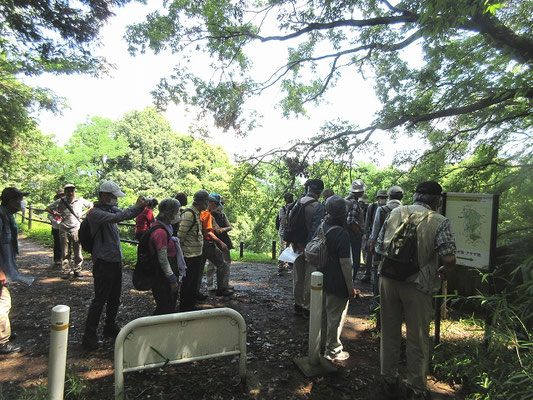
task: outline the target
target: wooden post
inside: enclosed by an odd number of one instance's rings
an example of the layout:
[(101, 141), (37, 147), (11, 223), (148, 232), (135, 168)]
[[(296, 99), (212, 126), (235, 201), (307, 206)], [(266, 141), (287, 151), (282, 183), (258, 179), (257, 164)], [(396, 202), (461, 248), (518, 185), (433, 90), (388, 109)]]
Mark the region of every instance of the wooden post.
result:
[(28, 230), (31, 230), (32, 226), (32, 222), (33, 212), (31, 205), (29, 208), (28, 206)]
[(274, 239), (272, 242), (272, 259), (275, 260), (276, 260), (277, 256), (276, 251), (276, 242)]
[(244, 244), (243, 242), (240, 242), (240, 258), (243, 258)]

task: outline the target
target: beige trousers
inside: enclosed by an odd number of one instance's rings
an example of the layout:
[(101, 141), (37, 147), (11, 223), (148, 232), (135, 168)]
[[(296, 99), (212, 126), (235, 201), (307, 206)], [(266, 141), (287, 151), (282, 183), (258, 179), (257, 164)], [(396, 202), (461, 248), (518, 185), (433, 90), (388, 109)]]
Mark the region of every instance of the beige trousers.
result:
[(334, 355), (339, 353), (344, 349), (340, 339), (341, 334), (346, 317), (349, 302), (348, 298), (343, 298), (333, 294), (329, 294), (324, 292), (323, 297), (322, 324), (321, 348), (327, 353)]
[(317, 269), (305, 261), (305, 257), (302, 253), (295, 261), (293, 265), (293, 295), (295, 300), (295, 304), (299, 305), (308, 310), (310, 306), (310, 290), (311, 274)]
[(380, 276), (381, 324), (380, 360), (381, 366), (381, 374), (387, 383), (394, 383), (398, 374), (398, 366), (400, 358), (400, 349), (402, 334), (402, 317), (405, 316), (407, 336), (406, 348), (407, 368), (407, 386), (419, 391), (426, 390), (427, 378), (429, 366), (429, 327), (432, 316), (432, 296), (417, 290), (415, 284), (411, 282), (402, 282)]
[(0, 304), (0, 345), (8, 342), (11, 335), (11, 329), (9, 317), (9, 313), (11, 308), (11, 297), (7, 287), (1, 287)]
[[(78, 231), (70, 232), (59, 231), (60, 245), (61, 250), (62, 254), (62, 273), (67, 274), (71, 271), (81, 271), (82, 267), (83, 259), (81, 251), (81, 246), (78, 235)], [(72, 248), (72, 254), (74, 258), (72, 268), (70, 264), (70, 248)]]

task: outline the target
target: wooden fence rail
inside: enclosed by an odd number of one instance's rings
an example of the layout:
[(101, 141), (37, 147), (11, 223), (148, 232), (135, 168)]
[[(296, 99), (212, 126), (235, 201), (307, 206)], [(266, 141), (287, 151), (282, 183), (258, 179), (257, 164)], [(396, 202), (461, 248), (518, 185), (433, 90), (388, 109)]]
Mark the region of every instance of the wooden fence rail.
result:
[[(46, 224), (51, 225), (51, 223), (47, 217), (43, 217), (35, 213), (48, 213), (43, 209), (34, 208), (29, 206), (27, 207), (28, 213), (27, 217), (25, 211), (23, 211), (22, 216), (21, 222), (24, 223), (27, 219), (28, 230), (32, 230), (32, 222), (38, 222)], [(272, 240), (272, 258), (273, 260), (277, 259), (277, 253), (276, 248), (277, 242)], [(120, 241), (124, 243), (130, 243), (128, 244), (138, 245), (139, 242), (136, 240), (122, 239), (121, 237)], [(240, 258), (243, 258), (244, 254), (244, 242), (240, 242), (239, 253)], [(118, 222), (118, 225), (121, 226), (131, 227), (135, 227), (135, 223)]]

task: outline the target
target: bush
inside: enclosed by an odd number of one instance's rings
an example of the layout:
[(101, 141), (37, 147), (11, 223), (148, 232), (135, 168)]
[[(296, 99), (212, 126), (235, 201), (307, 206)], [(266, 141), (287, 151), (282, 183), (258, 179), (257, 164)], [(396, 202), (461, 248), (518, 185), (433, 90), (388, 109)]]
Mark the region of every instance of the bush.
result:
[[(484, 322), (478, 321), (485, 329), (485, 340), (465, 340), (459, 339), (454, 342), (443, 344), (436, 349), (434, 356), (434, 368), (436, 376), (451, 383), (462, 383), (467, 394), (467, 399), (483, 400), (504, 399), (509, 400), (530, 398), (533, 391), (533, 270), (531, 263), (516, 269), (508, 282), (505, 291), (489, 296), (482, 295), (467, 297), (466, 301), (473, 302), (487, 312), (488, 325)], [(482, 279), (487, 280), (493, 277), (489, 274), (485, 274)]]

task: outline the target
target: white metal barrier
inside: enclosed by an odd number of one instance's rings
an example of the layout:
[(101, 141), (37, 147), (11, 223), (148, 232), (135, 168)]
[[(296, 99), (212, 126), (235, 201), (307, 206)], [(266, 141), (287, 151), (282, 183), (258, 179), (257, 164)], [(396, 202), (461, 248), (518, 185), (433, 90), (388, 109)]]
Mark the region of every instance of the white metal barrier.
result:
[(115, 346), (115, 399), (124, 399), (124, 373), (174, 364), (184, 363), (200, 360), (232, 355), (239, 355), (239, 376), (244, 379), (246, 372), (246, 324), (241, 314), (231, 308), (218, 308), (214, 309), (195, 311), (157, 316), (143, 317), (130, 322), (123, 327), (116, 339)]

